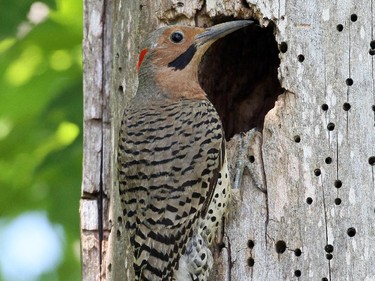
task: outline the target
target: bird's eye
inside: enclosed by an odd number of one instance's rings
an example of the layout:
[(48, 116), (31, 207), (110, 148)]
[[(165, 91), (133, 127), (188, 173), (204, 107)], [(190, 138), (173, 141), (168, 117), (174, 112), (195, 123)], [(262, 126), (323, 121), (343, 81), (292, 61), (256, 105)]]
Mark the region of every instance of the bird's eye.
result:
[(179, 43), (183, 41), (184, 37), (183, 33), (179, 31), (177, 31), (173, 32), (170, 36), (170, 40), (175, 43)]

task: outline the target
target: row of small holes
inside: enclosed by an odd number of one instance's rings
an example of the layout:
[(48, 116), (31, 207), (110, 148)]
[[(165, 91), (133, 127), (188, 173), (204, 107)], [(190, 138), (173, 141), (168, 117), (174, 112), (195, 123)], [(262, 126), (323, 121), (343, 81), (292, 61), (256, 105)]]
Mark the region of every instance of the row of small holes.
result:
[(326, 257), (328, 260), (331, 260), (333, 257), (332, 253), (334, 249), (332, 245), (330, 244), (329, 244), (325, 246), (325, 251), (327, 252)]
[[(375, 166), (375, 156), (370, 156), (368, 160), (368, 162), (371, 166)], [(320, 176), (321, 174), (321, 170), (318, 168), (314, 170), (314, 175), (316, 176)], [(327, 157), (325, 160), (326, 164), (330, 164), (332, 163), (332, 159), (331, 157)]]
[[(311, 197), (307, 197), (306, 199), (306, 203), (309, 205), (311, 205), (313, 203), (313, 199)], [(341, 198), (335, 198), (334, 202), (336, 205), (340, 205), (342, 202)]]
[[(276, 242), (275, 246), (276, 252), (280, 254), (284, 253), (287, 247), (285, 241), (280, 240)], [(297, 256), (301, 256), (302, 252), (301, 250), (297, 248), (297, 249), (294, 250), (295, 255)], [(296, 277), (300, 277), (301, 275), (301, 271), (299, 270), (295, 270), (294, 274)]]
[[(369, 53), (371, 56), (375, 55), (375, 40), (372, 40), (370, 43), (370, 48)], [(344, 28), (342, 24), (338, 24), (336, 27), (336, 29), (340, 32), (342, 32)], [(353, 22), (357, 21), (358, 18), (356, 14), (352, 14), (351, 17), (351, 21)]]
[[(346, 102), (343, 105), (343, 110), (348, 111), (351, 109), (351, 104)], [(323, 111), (327, 111), (329, 108), (327, 104), (323, 104), (322, 103), (321, 108)], [(375, 105), (371, 105), (373, 106), (371, 107), (374, 112), (375, 110)]]
[[(350, 17), (351, 21), (353, 22), (357, 21), (358, 18), (356, 14), (352, 14)], [(344, 28), (342, 24), (338, 24), (336, 27), (336, 28), (339, 32), (343, 31), (343, 27)]]
[[(286, 245), (284, 241), (278, 241), (276, 244), (276, 250), (278, 253), (282, 253), (286, 250)], [(329, 260), (333, 258), (332, 251), (333, 253), (333, 245), (326, 245), (325, 249), (327, 253), (325, 257)], [(375, 55), (375, 39), (369, 43), (371, 48), (369, 52), (371, 55)], [(286, 52), (288, 47), (286, 43), (282, 42), (279, 47), (281, 52), (284, 53)], [(349, 228), (347, 231), (348, 236), (352, 237), (355, 236), (356, 232), (355, 228)], [(344, 103), (342, 108), (346, 111), (350, 111), (351, 105), (348, 103)], [(352, 86), (354, 82), (352, 78), (347, 78), (346, 81), (347, 86)], [(341, 180), (336, 180), (334, 184), (336, 188), (341, 188), (342, 184)], [(335, 127), (334, 123), (330, 123), (326, 126), (328, 130), (332, 131)], [(352, 14), (350, 18), (352, 22), (356, 22), (358, 18), (356, 14)], [(375, 157), (369, 157), (369, 165), (375, 165)], [(305, 59), (304, 55), (300, 54), (297, 58), (299, 62), (303, 62)], [(332, 164), (332, 158), (328, 156), (325, 160), (325, 164)], [(295, 143), (298, 143), (302, 140), (298, 134), (294, 138)], [(337, 29), (340, 33), (344, 28), (342, 24), (337, 24)], [(313, 173), (317, 176), (321, 175), (321, 169), (316, 169)], [(340, 198), (335, 198), (335, 205), (340, 205), (342, 201)], [(329, 107), (327, 104), (324, 104), (321, 106), (322, 110), (327, 111)], [(296, 269), (295, 274), (296, 278), (301, 276), (301, 271)], [(312, 204), (313, 200), (310, 196), (306, 200), (307, 204)], [(299, 256), (301, 254), (301, 250), (297, 249), (295, 251), (296, 256)], [(328, 278), (322, 278), (322, 281), (328, 281)], [(375, 105), (371, 107), (375, 112)]]
[[(250, 267), (254, 266), (255, 262), (254, 258), (250, 257), (249, 257), (247, 261), (248, 266)], [(256, 245), (255, 244), (253, 240), (248, 240), (247, 245), (249, 249), (254, 249), (252, 248)]]

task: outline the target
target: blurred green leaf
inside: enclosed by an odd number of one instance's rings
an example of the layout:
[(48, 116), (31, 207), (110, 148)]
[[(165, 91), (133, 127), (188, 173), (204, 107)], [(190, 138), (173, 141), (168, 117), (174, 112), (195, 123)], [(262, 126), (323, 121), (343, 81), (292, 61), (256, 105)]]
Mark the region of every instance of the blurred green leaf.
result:
[[(47, 0), (39, 1), (50, 7), (49, 15), (42, 22), (32, 22), (27, 16), (34, 1), (20, 0), (6, 0), (1, 2), (0, 21), (0, 175), (0, 184), (2, 191), (0, 198), (0, 216), (10, 218), (30, 210), (46, 210), (52, 222), (63, 225), (66, 236), (65, 255), (62, 263), (56, 272), (46, 274), (41, 280), (80, 280), (79, 247), (79, 217), (78, 213), (81, 178), (82, 146), (82, 71), (81, 52), (82, 30), (82, 1), (70, 0)], [(19, 33), (25, 25), (27, 27), (22, 34)]]
[[(1, 0), (0, 19), (0, 40), (1, 40), (9, 36), (13, 36), (17, 33), (17, 29), (20, 23), (26, 20), (29, 11), (32, 3), (36, 1), (24, 0), (16, 0), (18, 1), (10, 0)], [(51, 8), (53, 9), (57, 8), (54, 0), (43, 0), (38, 2), (44, 3)], [(77, 8), (77, 5), (74, 7)]]

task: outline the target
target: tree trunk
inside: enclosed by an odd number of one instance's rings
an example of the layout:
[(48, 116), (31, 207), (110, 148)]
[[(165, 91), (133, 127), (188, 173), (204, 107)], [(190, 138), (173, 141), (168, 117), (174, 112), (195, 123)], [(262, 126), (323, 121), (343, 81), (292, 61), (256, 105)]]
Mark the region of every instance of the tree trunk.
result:
[[(116, 166), (118, 128), (124, 107), (135, 93), (137, 85), (136, 68), (140, 43), (145, 34), (164, 24), (210, 25), (230, 20), (250, 18), (257, 20), (263, 28), (253, 27), (213, 46), (202, 63), (200, 77), (203, 86), (220, 114), (228, 133), (227, 147), (232, 174), (236, 173), (236, 160), (240, 151), (239, 143), (246, 138), (238, 133), (256, 127), (260, 130), (252, 140), (246, 152), (252, 162), (253, 178), (245, 171), (241, 189), (233, 191), (234, 196), (221, 238), (220, 247), (214, 247), (215, 263), (210, 280), (337, 280), (375, 280), (375, 131), (375, 76), (374, 65), (375, 43), (374, 38), (375, 0), (346, 1), (248, 0), (177, 1), (173, 0), (139, 1), (95, 1), (85, 0), (84, 67), (85, 128), (82, 197), (80, 207), (83, 280), (133, 280), (131, 252), (123, 226), (122, 213), (119, 200)], [(230, 84), (233, 107), (228, 109), (225, 97), (218, 94), (217, 81)], [(235, 104), (236, 90), (241, 89), (244, 98), (242, 104)]]

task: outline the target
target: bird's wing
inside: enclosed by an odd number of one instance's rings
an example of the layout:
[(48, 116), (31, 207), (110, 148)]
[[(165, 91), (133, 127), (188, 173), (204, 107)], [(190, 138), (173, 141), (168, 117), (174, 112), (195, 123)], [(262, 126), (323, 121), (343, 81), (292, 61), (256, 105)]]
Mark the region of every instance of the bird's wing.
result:
[(209, 101), (192, 101), (184, 100), (173, 103), (162, 105), (158, 104), (144, 108), (128, 111), (128, 116), (121, 126), (118, 155), (120, 179), (120, 191), (127, 227), (130, 231), (131, 240), (134, 250), (136, 275), (147, 280), (168, 280), (176, 266), (196, 225), (198, 217), (206, 212), (215, 188), (218, 174), (222, 166), (224, 154), (222, 125), (215, 109)]

